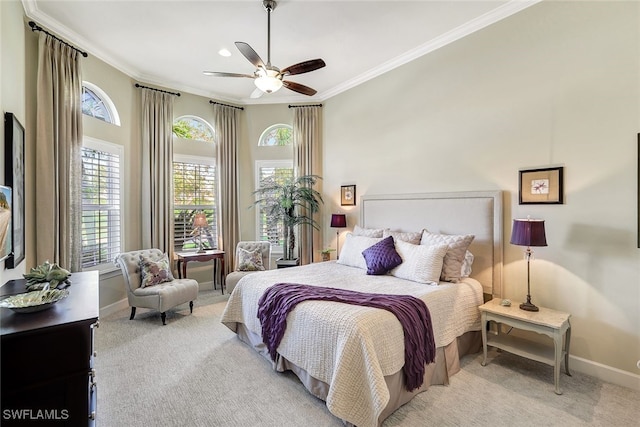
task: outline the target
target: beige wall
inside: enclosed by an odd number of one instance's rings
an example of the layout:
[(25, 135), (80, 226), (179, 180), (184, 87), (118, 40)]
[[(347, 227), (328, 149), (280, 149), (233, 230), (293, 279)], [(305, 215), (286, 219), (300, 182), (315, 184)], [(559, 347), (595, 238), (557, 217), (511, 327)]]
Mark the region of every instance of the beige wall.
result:
[[(621, 375), (639, 389), (636, 362), (640, 357), (640, 253), (636, 240), (636, 212), (637, 134), (640, 127), (639, 4), (634, 2), (543, 2), (404, 66), (324, 102), (323, 191), (326, 212), (348, 212), (350, 228), (357, 222), (359, 209), (339, 207), (340, 185), (357, 184), (357, 195), (438, 191), (499, 190), (505, 191), (504, 234), (508, 241), (512, 218), (529, 215), (546, 219), (548, 247), (536, 249), (536, 260), (532, 266), (532, 293), (535, 304), (571, 312), (573, 329), (572, 349), (574, 368), (605, 365), (607, 374)], [(115, 101), (123, 123), (120, 129), (109, 128), (88, 117), (83, 121), (87, 135), (123, 144), (127, 158), (126, 249), (137, 249), (140, 243), (139, 175), (136, 168), (139, 163), (139, 91), (133, 88), (133, 80), (92, 56), (83, 60), (84, 79), (104, 88)], [(22, 7), (18, 1), (0, 1), (2, 28), (1, 104), (3, 111), (16, 112), (27, 123), (27, 162), (35, 149), (33, 138), (35, 106), (35, 38), (24, 22)], [(240, 193), (241, 239), (254, 239), (255, 212), (251, 208), (255, 160), (283, 154), (257, 147), (257, 139), (264, 128), (275, 123), (292, 123), (292, 114), (286, 105), (251, 105), (241, 115), (240, 144)], [(564, 165), (566, 200), (564, 206), (517, 205), (518, 169)], [(526, 293), (526, 268), (520, 248), (504, 243), (504, 296), (518, 302)], [(34, 263), (32, 249), (36, 243), (33, 221), (34, 196), (27, 198), (27, 260), (15, 270), (2, 270), (0, 283), (19, 276)], [(175, 115), (196, 114), (211, 122), (209, 98), (184, 94), (175, 100)], [(115, 302), (124, 296), (120, 277), (101, 280), (101, 307)], [(335, 230), (330, 228), (327, 213), (323, 218), (325, 245), (335, 247)], [(193, 271), (203, 281), (209, 273), (204, 266)], [(33, 170), (27, 172), (27, 187), (33, 195)]]
[[(535, 304), (570, 312), (573, 328), (571, 355), (638, 375), (636, 364), (640, 356), (640, 251), (637, 247), (637, 135), (640, 123), (639, 57), (639, 4), (630, 2), (544, 2), (325, 102), (325, 191), (338, 210), (339, 185), (356, 183), (358, 195), (439, 191), (498, 190), (505, 191), (504, 230), (504, 297), (523, 302), (526, 294), (526, 268), (521, 248), (508, 244), (512, 219), (529, 216), (546, 219), (548, 247), (534, 248), (537, 260), (532, 263), (532, 295)], [(518, 169), (564, 165), (566, 203), (562, 205), (518, 205)], [(358, 206), (348, 212), (350, 227), (358, 221)], [(330, 229), (325, 229), (325, 239), (336, 238)], [(639, 376), (631, 380), (640, 385)]]

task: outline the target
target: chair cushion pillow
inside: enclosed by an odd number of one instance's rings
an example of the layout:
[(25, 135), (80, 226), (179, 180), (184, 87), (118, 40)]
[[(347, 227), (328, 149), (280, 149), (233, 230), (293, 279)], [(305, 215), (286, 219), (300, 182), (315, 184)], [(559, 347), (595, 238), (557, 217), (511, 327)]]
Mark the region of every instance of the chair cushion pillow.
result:
[(142, 288), (159, 284), (165, 282), (173, 281), (174, 278), (171, 272), (171, 269), (167, 254), (165, 253), (159, 258), (140, 256), (141, 286)]
[(366, 262), (368, 275), (385, 275), (390, 270), (396, 267), (402, 263), (402, 259), (395, 249), (394, 240), (392, 236), (386, 238), (364, 250), (362, 253)]
[(237, 270), (240, 271), (263, 271), (265, 270), (262, 259), (262, 252), (259, 248), (253, 251), (249, 251), (242, 248), (238, 248), (237, 255), (238, 253)]

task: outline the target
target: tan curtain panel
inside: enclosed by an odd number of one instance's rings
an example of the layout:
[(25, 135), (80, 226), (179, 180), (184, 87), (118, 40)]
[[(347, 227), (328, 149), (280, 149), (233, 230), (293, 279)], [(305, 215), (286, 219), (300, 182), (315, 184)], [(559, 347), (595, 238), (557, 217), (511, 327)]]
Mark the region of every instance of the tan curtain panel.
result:
[(55, 263), (73, 272), (81, 271), (82, 241), (81, 229), (82, 211), (81, 181), (82, 175), (82, 82), (81, 69), (77, 51), (41, 31), (39, 38), (39, 56), (37, 80), (36, 154), (36, 208), (35, 212), (37, 236), (36, 255), (36, 265), (48, 261)]
[[(321, 135), (321, 106), (302, 106), (294, 108), (293, 132), (294, 144), (294, 171), (296, 176), (309, 175), (320, 175), (321, 168), (320, 157), (320, 148), (322, 144)], [(301, 264), (308, 264), (314, 261), (314, 257), (320, 258), (321, 238), (320, 232), (309, 225), (302, 225), (299, 229), (298, 244)], [(319, 223), (323, 223), (319, 220), (322, 210), (314, 215), (314, 219)], [(321, 192), (321, 181), (316, 185), (315, 189)]]
[(173, 259), (173, 139), (172, 135), (173, 113), (173, 99), (174, 95), (153, 90), (142, 88), (142, 95), (142, 227), (142, 240), (143, 248), (157, 248), (169, 255), (169, 259)]
[(234, 264), (235, 248), (240, 238), (239, 214), (238, 161), (238, 120), (240, 109), (214, 103), (214, 127), (215, 133), (218, 182), (217, 221), (219, 229), (218, 234), (218, 248), (225, 251), (225, 274), (232, 270)]

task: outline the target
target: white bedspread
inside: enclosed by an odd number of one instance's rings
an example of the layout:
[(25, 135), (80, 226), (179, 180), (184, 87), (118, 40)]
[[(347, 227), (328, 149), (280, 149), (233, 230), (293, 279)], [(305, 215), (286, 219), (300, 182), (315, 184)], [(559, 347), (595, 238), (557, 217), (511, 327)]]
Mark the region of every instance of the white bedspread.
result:
[[(378, 426), (378, 417), (389, 401), (389, 392), (383, 377), (400, 371), (404, 364), (404, 337), (401, 324), (393, 314), (385, 310), (326, 301), (308, 301), (300, 304), (288, 315), (286, 332), (278, 349), (279, 354), (307, 371), (311, 376), (330, 385), (326, 403), (330, 413), (359, 427)], [(339, 288), (371, 293), (411, 295), (422, 299), (430, 311), (434, 332), (436, 347), (446, 346), (465, 332), (480, 330), (480, 316), (478, 308), (483, 302), (481, 284), (471, 278), (457, 284), (443, 283), (435, 287), (388, 276), (367, 276), (365, 270), (338, 264), (333, 261), (292, 268), (272, 270), (244, 276), (233, 290), (222, 317), (222, 323), (235, 332), (237, 323), (243, 323), (250, 331), (261, 336), (261, 326), (257, 317), (258, 301), (265, 289), (276, 283), (287, 282)]]

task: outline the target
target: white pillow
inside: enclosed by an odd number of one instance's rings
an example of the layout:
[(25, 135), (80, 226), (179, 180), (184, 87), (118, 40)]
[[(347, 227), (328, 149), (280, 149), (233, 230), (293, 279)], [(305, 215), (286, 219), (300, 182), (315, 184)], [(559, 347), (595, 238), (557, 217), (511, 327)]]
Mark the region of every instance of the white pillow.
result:
[(402, 241), (396, 241), (396, 250), (403, 260), (402, 264), (391, 271), (390, 274), (396, 277), (420, 283), (433, 284), (438, 284), (440, 278), (444, 257), (447, 251), (447, 245), (433, 245), (429, 246), (423, 245), (416, 245)]
[(362, 252), (366, 249), (381, 241), (383, 238), (376, 238), (361, 236), (357, 236), (351, 233), (347, 233), (344, 245), (341, 249), (337, 263), (367, 270), (366, 260), (362, 254)]
[(388, 229), (384, 229), (382, 237), (385, 238), (391, 235), (394, 239), (395, 242), (399, 240), (417, 245), (420, 244), (421, 239), (422, 235), (422, 231), (418, 232), (409, 232), (391, 231)]
[(373, 237), (378, 238), (383, 237), (383, 229), (363, 228), (357, 225), (354, 225), (353, 235), (358, 236)]
[(444, 258), (444, 262), (442, 270), (441, 280), (455, 283), (459, 281), (461, 277), (461, 270), (467, 249), (475, 237), (474, 235), (450, 235), (431, 233), (424, 229), (421, 241), (421, 245), (448, 245), (448, 249)]

